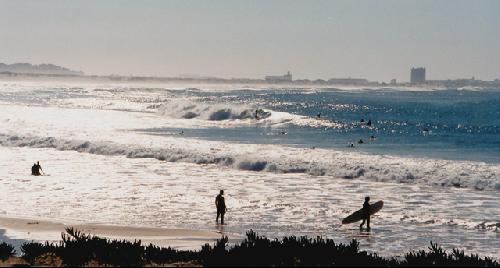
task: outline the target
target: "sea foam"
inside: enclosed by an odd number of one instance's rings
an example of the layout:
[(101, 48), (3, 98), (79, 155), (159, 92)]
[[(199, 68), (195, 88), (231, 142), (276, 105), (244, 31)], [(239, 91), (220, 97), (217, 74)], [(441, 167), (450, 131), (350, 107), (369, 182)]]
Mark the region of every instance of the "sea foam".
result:
[(421, 183), (437, 186), (468, 188), (479, 190), (500, 190), (500, 169), (499, 165), (476, 162), (441, 160), (422, 158), (415, 158), (379, 155), (372, 155), (356, 152), (320, 149), (305, 149), (267, 145), (256, 145), (252, 148), (243, 149), (241, 145), (235, 144), (225, 150), (209, 151), (196, 150), (191, 147), (171, 145), (167, 148), (155, 147), (143, 147), (139, 145), (129, 145), (112, 142), (62, 139), (53, 137), (43, 137), (0, 134), (0, 145), (14, 147), (53, 148), (59, 150), (70, 150), (101, 155), (121, 155), (131, 158), (153, 158), (164, 161), (175, 162), (186, 162), (200, 164), (214, 164), (242, 170), (261, 172), (294, 173), (303, 173), (315, 176), (332, 176), (349, 180), (358, 179), (365, 179), (382, 182), (415, 183)]

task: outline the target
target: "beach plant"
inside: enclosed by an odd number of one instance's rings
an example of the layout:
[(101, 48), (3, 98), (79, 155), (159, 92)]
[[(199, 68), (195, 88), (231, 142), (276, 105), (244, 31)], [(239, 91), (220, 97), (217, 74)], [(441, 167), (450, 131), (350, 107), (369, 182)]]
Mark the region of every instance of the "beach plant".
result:
[(474, 254), (466, 255), (463, 250), (453, 249), (453, 259), (458, 263), (461, 265), (468, 267), (479, 267), (481, 266), (486, 267), (490, 267), (499, 266), (500, 264), (493, 260), (493, 259), (486, 257), (482, 259), (476, 254)]
[(223, 236), (222, 238), (217, 240), (213, 247), (206, 243), (202, 248), (200, 252), (200, 257), (201, 261), (204, 266), (227, 266), (227, 263), (231, 263), (228, 256), (228, 252), (226, 249), (228, 238), (227, 236)]
[(27, 261), (30, 263), (34, 263), (36, 258), (48, 253), (55, 253), (56, 251), (57, 246), (48, 242), (42, 243), (34, 242), (30, 242), (28, 243), (24, 243), (21, 247), (21, 252), (23, 253), (22, 257)]
[(200, 262), (200, 253), (195, 251), (185, 250), (187, 251), (181, 251), (168, 247), (166, 248), (157, 246), (150, 244), (145, 247), (143, 256), (145, 261), (149, 263), (161, 264), (163, 263), (186, 262)]
[(87, 235), (79, 231), (72, 228), (67, 228), (65, 233), (62, 234), (62, 243), (57, 251), (57, 255), (62, 258), (63, 264), (71, 266), (82, 266), (93, 260), (99, 263), (120, 266), (138, 266), (142, 265), (144, 249), (139, 239), (132, 242), (124, 240), (110, 240), (95, 236)]
[(57, 251), (57, 255), (62, 259), (64, 265), (75, 266), (82, 266), (92, 260), (94, 251), (98, 250), (99, 246), (95, 242), (92, 246), (87, 243), (91, 236), (88, 236), (79, 231), (72, 228), (66, 228), (66, 233), (61, 233), (62, 241), (60, 246)]
[(350, 243), (346, 245), (342, 244), (335, 244), (333, 240), (320, 237), (313, 239), (305, 237), (297, 237), (293, 236), (271, 240), (263, 236), (259, 236), (252, 230), (246, 233), (246, 238), (241, 243), (226, 249), (227, 237), (220, 240), (212, 247), (205, 245), (201, 251), (202, 265), (207, 266), (316, 266), (353, 266), (370, 264), (377, 266), (384, 266), (388, 261), (376, 255), (359, 251), (359, 243), (354, 240)]
[(429, 251), (421, 250), (416, 252), (414, 251), (405, 254), (405, 261), (399, 264), (402, 266), (417, 266), (428, 267), (437, 266), (435, 267), (444, 266), (451, 266), (474, 267), (500, 267), (500, 263), (490, 258), (486, 257), (484, 259), (475, 254), (466, 255), (463, 250), (453, 249), (452, 254), (448, 253), (441, 247), (431, 241), (431, 246), (429, 247)]
[(1, 261), (5, 261), (6, 260), (12, 256), (14, 256), (16, 252), (14, 249), (14, 247), (4, 242), (0, 243), (0, 259)]
[[(446, 252), (443, 248), (432, 242), (428, 250), (412, 251), (398, 259), (381, 257), (376, 254), (360, 250), (358, 241), (353, 240), (346, 244), (337, 244), (331, 239), (320, 237), (315, 238), (290, 236), (279, 239), (270, 239), (264, 236), (260, 236), (252, 230), (248, 231), (244, 240), (234, 245), (229, 245), (228, 237), (224, 236), (212, 245), (206, 244), (198, 251), (159, 247), (154, 245), (142, 246), (141, 241), (112, 240), (85, 234), (73, 228), (68, 228), (62, 235), (62, 241), (57, 244), (27, 243), (22, 245), (21, 249), (25, 260), (35, 265), (43, 259), (38, 257), (58, 257), (64, 266), (102, 265), (107, 266), (134, 266), (149, 265), (153, 266), (178, 263), (191, 265), (216, 266), (326, 266), (410, 267), (463, 266), (486, 267), (500, 267), (498, 262), (489, 258), (482, 258), (475, 254), (466, 255), (463, 251), (455, 249), (450, 253)], [(4, 251), (6, 255), (14, 253), (12, 246), (2, 243), (0, 247), (0, 253)]]

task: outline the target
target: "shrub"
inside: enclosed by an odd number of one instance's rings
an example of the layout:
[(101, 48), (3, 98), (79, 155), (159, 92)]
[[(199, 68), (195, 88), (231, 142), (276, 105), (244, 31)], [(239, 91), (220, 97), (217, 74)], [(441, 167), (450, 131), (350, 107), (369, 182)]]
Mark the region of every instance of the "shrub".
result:
[[(462, 251), (455, 249), (449, 254), (436, 244), (432, 243), (428, 250), (412, 251), (406, 254), (402, 260), (383, 258), (376, 254), (360, 251), (358, 242), (354, 240), (347, 244), (337, 244), (331, 239), (320, 237), (313, 238), (292, 236), (279, 239), (269, 239), (250, 230), (242, 242), (228, 248), (228, 237), (221, 237), (214, 245), (205, 244), (200, 251), (188, 251), (158, 247), (151, 244), (145, 247), (141, 245), (141, 241), (111, 240), (88, 235), (69, 227), (62, 236), (62, 242), (58, 244), (27, 243), (22, 246), (23, 258), (33, 264), (37, 258), (47, 253), (61, 258), (63, 265), (74, 266), (81, 266), (95, 262), (101, 265), (124, 266), (138, 266), (146, 264), (163, 264), (177, 262), (199, 263), (205, 266), (374, 266), (378, 267), (453, 266), (500, 267), (498, 262), (489, 258), (481, 258), (476, 254), (467, 255)], [(0, 247), (0, 253), (10, 256), (14, 253), (12, 246), (2, 243)]]
[(28, 243), (24, 243), (21, 247), (21, 250), (23, 254), (23, 258), (27, 261), (31, 263), (34, 263), (35, 259), (38, 257), (47, 253), (55, 253), (56, 251), (56, 246), (47, 242), (44, 244), (36, 242), (32, 242)]
[(143, 257), (145, 262), (161, 264), (162, 263), (185, 262), (200, 262), (200, 253), (193, 251), (181, 251), (174, 249), (170, 247), (166, 248), (160, 247), (150, 244), (145, 249)]
[(63, 264), (71, 266), (82, 266), (91, 261), (94, 260), (102, 264), (108, 264), (120, 266), (138, 266), (142, 264), (142, 257), (144, 250), (140, 240), (138, 241), (131, 242), (124, 240), (111, 240), (83, 234), (83, 233), (72, 228), (66, 228), (66, 234), (62, 234), (62, 244), (57, 251), (57, 255), (63, 260)]
[(246, 233), (246, 239), (228, 250), (226, 249), (227, 237), (217, 241), (213, 248), (208, 245), (203, 246), (201, 253), (202, 263), (205, 266), (316, 266), (350, 266), (373, 265), (382, 266), (388, 261), (373, 254), (369, 254), (365, 252), (359, 252), (359, 243), (354, 240), (349, 244), (335, 244), (333, 240), (320, 237), (313, 239), (305, 237), (296, 237), (294, 236), (286, 237), (280, 240), (276, 239), (272, 240), (258, 235), (252, 231)]
[(15, 252), (14, 247), (4, 242), (3, 241), (0, 245), (0, 260), (3, 261), (7, 260), (7, 259), (15, 254)]
[(424, 266), (428, 267), (433, 266), (461, 266), (468, 267), (472, 266), (477, 267), (499, 267), (500, 265), (499, 263), (487, 257), (483, 259), (476, 255), (475, 254), (467, 255), (464, 252), (457, 249), (453, 249), (453, 253), (449, 254), (446, 251), (436, 244), (431, 242), (431, 245), (428, 252), (423, 250), (417, 252), (413, 251), (405, 254), (405, 261), (400, 264), (406, 266)]

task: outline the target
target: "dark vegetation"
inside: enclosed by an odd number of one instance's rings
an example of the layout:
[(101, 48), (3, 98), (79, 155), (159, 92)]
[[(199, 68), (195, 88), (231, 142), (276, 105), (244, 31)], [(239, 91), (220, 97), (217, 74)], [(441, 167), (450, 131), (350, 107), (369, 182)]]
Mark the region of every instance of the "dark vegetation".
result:
[[(249, 231), (245, 240), (238, 244), (231, 247), (227, 246), (227, 237), (223, 237), (213, 245), (206, 244), (200, 251), (188, 251), (157, 247), (153, 245), (143, 246), (140, 241), (111, 240), (84, 234), (69, 227), (62, 235), (62, 241), (56, 244), (28, 242), (22, 246), (22, 258), (28, 262), (36, 265), (39, 258), (51, 257), (60, 259), (61, 263), (66, 266), (100, 265), (125, 266), (158, 265), (176, 263), (186, 263), (207, 266), (370, 266), (385, 267), (450, 266), (500, 267), (498, 262), (489, 258), (482, 258), (475, 254), (467, 255), (463, 252), (455, 249), (450, 254), (437, 245), (432, 243), (428, 250), (414, 251), (407, 253), (403, 258), (384, 258), (372, 253), (359, 250), (359, 243), (354, 239), (348, 244), (336, 244), (333, 240), (320, 237), (314, 239), (305, 237), (297, 237), (293, 236), (272, 240)], [(0, 246), (0, 259), (5, 260), (15, 254), (14, 248), (3, 242)]]
[(4, 261), (13, 256), (15, 253), (14, 247), (3, 242), (3, 243), (0, 244), (0, 260), (3, 261)]

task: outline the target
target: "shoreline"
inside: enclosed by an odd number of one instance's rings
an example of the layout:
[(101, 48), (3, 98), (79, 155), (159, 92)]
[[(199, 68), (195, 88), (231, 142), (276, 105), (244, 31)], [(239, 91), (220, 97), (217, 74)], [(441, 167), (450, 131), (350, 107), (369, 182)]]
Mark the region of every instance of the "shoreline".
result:
[[(67, 265), (79, 266), (87, 264), (92, 266), (121, 265), (130, 261), (139, 266), (203, 266), (224, 265), (241, 266), (251, 263), (255, 264), (282, 265), (286, 263), (336, 265), (346, 263), (354, 263), (379, 266), (411, 266), (417, 264), (425, 266), (434, 266), (437, 262), (448, 265), (467, 264), (475, 266), (498, 267), (499, 263), (496, 258), (479, 256), (478, 252), (471, 253), (453, 249), (453, 251), (444, 251), (440, 245), (431, 241), (427, 250), (419, 251), (408, 249), (403, 256), (383, 256), (375, 252), (365, 251), (355, 238), (351, 242), (337, 244), (330, 238), (316, 237), (318, 238), (290, 236), (278, 239), (269, 239), (252, 231), (247, 232), (245, 237), (225, 234), (216, 231), (125, 226), (84, 223), (65, 223), (61, 221), (8, 216), (0, 216), (0, 243), (8, 243), (2, 247), (0, 266), (29, 265), (55, 266), (59, 267)], [(68, 246), (67, 242), (62, 242), (61, 233), (76, 233), (71, 230), (65, 231), (70, 227), (78, 231), (72, 241), (80, 246)], [(81, 239), (88, 235), (93, 236), (106, 244), (97, 246), (96, 241)], [(319, 251), (317, 258), (311, 259), (307, 257), (311, 251)], [(104, 258), (101, 251), (112, 252), (112, 258)], [(9, 234), (14, 234), (18, 240), (9, 239)], [(10, 245), (16, 251), (8, 254)], [(81, 261), (80, 254), (89, 259)], [(39, 243), (41, 248), (37, 248), (32, 242)], [(29, 245), (21, 250), (21, 246), (25, 243)], [(156, 248), (147, 247), (151, 242)], [(23, 242), (16, 245), (13, 241)], [(228, 240), (224, 239), (223, 235), (227, 235)], [(301, 250), (296, 251), (299, 244)], [(255, 259), (256, 255), (263, 257)], [(39, 238), (34, 239), (33, 235)]]
[(230, 242), (237, 242), (242, 238), (234, 234), (229, 234), (218, 231), (183, 229), (127, 226), (98, 224), (90, 224), (74, 222), (70, 222), (66, 223), (62, 221), (11, 216), (0, 216), (0, 242), (12, 243), (17, 248), (21, 246), (24, 242), (38, 241), (39, 242), (57, 242), (61, 240), (61, 233), (65, 233), (65, 228), (71, 227), (84, 233), (110, 239), (122, 239), (130, 241), (141, 240), (143, 244), (150, 244), (163, 247), (169, 247), (186, 250), (198, 250), (206, 243), (210, 244), (214, 243), (223, 236), (228, 236)]
[[(0, 252), (0, 267), (22, 266), (83, 267), (89, 266), (100, 267), (119, 267), (124, 266), (147, 267), (212, 267), (231, 266), (235, 267), (248, 266), (274, 267), (289, 266), (347, 266), (364, 267), (368, 266), (383, 267), (430, 267), (441, 266), (500, 267), (500, 263), (495, 258), (479, 257), (477, 253), (471, 253), (458, 249), (447, 251), (437, 243), (430, 242), (430, 246), (425, 250), (416, 251), (410, 248), (403, 256), (383, 257), (375, 252), (368, 252), (360, 248), (360, 243), (354, 239), (347, 243), (335, 243), (334, 239), (319, 237), (313, 238), (305, 236), (290, 236), (279, 239), (269, 239), (250, 230), (240, 242), (228, 247), (228, 238), (222, 238), (212, 245), (207, 244), (199, 250), (188, 250), (145, 245), (141, 241), (119, 240), (96, 236), (71, 229), (66, 229), (68, 237), (58, 244), (34, 242), (22, 246), (22, 254), (16, 254), (13, 246), (3, 243)], [(11, 218), (3, 218), (5, 225), (18, 224), (19, 229), (31, 229), (26, 226), (41, 224), (46, 230), (62, 224), (51, 222), (32, 222)], [(159, 228), (150, 228), (145, 232), (149, 235), (157, 232)], [(93, 226), (97, 232), (100, 228), (109, 229), (103, 226)], [(123, 230), (129, 230), (129, 227), (119, 227)], [(174, 231), (174, 229), (164, 229), (164, 231)], [(182, 233), (186, 229), (179, 229)], [(112, 227), (107, 231), (116, 229)], [(192, 230), (188, 230), (190, 235)]]

